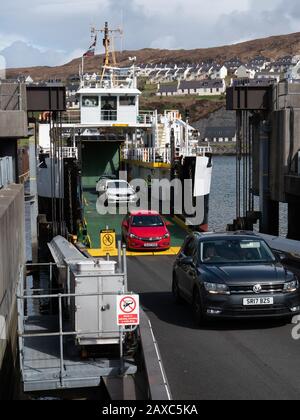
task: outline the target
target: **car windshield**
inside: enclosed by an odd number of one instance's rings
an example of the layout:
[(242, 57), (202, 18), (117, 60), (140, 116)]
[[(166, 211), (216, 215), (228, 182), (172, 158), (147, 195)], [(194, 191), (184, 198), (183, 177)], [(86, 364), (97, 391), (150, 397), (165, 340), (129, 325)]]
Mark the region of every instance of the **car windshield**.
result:
[(107, 187), (109, 189), (129, 189), (130, 187), (128, 183), (124, 181), (110, 181), (112, 182), (108, 182)]
[(223, 240), (206, 241), (201, 243), (200, 251), (201, 253), (201, 261), (206, 264), (247, 263), (271, 263), (275, 261), (274, 255), (264, 241), (253, 239), (249, 240), (243, 239), (221, 239)]
[(133, 217), (132, 226), (135, 227), (160, 227), (164, 226), (163, 220), (162, 220), (160, 216), (150, 215), (146, 215), (144, 216), (135, 216)]

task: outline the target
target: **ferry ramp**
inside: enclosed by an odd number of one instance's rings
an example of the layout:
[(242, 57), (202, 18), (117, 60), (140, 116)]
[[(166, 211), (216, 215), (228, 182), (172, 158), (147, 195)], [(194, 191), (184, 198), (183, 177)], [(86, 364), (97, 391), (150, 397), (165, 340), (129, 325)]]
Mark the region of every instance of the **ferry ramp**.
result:
[[(122, 240), (122, 235), (121, 228), (123, 219), (124, 219), (126, 211), (120, 214), (120, 209), (116, 209), (116, 214), (108, 214), (102, 215), (97, 212), (97, 204), (98, 196), (95, 188), (85, 188), (83, 192), (84, 210), (84, 216), (88, 234), (90, 241), (92, 250), (96, 250), (96, 255), (94, 251), (93, 253), (96, 257), (97, 251), (100, 247), (100, 232), (107, 228), (115, 230), (117, 236), (117, 240)], [(178, 225), (176, 221), (170, 216), (165, 216), (171, 236), (171, 254), (177, 254), (187, 234), (186, 230), (182, 227)], [(153, 251), (149, 254), (153, 255)], [(145, 253), (141, 254), (145, 256)]]
[(176, 304), (171, 293), (172, 283), (172, 268), (176, 257), (168, 256), (146, 258), (138, 257), (128, 258), (128, 270), (129, 288), (140, 295), (141, 304), (150, 320), (159, 346), (167, 377), (174, 400), (298, 400), (300, 393), (300, 378), (296, 367), (300, 362), (299, 342), (292, 339), (292, 329), (296, 327), (283, 321), (258, 320), (254, 321), (215, 321), (199, 329), (194, 323), (190, 306), (184, 303), (180, 305)]

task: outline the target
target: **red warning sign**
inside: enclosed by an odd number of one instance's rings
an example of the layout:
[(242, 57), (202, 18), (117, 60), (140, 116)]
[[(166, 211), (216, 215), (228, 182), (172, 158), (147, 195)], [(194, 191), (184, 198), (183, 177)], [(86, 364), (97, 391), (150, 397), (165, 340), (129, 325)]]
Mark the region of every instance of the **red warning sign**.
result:
[(139, 325), (139, 295), (129, 295), (127, 296), (117, 296), (117, 324), (120, 326), (134, 326)]

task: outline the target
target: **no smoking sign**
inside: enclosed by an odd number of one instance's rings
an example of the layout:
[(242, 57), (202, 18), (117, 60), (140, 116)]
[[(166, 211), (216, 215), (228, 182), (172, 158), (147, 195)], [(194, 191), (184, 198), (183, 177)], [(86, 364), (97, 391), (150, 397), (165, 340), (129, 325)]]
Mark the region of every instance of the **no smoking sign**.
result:
[(137, 295), (131, 295), (125, 296), (117, 296), (117, 324), (120, 326), (135, 326), (139, 325), (139, 296)]

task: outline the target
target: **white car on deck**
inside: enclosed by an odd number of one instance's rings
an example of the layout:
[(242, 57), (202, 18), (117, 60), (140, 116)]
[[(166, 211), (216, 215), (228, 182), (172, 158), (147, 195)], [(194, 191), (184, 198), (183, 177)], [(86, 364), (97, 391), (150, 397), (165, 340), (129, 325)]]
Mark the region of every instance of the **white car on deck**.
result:
[(100, 196), (104, 195), (104, 204), (118, 204), (125, 203), (136, 204), (138, 200), (137, 195), (133, 188), (127, 181), (115, 179), (100, 179), (97, 184), (96, 189), (99, 195)]

